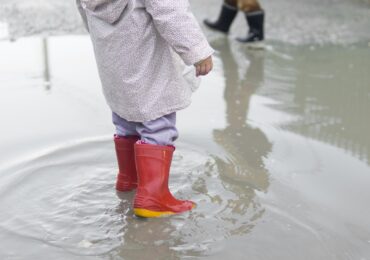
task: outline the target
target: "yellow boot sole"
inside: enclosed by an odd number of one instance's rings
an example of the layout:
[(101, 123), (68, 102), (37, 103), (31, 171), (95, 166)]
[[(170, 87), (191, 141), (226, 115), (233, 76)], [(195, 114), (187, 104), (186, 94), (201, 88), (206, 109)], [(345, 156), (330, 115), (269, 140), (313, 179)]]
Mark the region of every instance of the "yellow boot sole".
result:
[[(164, 217), (176, 214), (180, 214), (182, 213), (178, 213), (169, 211), (163, 211), (161, 212), (157, 211), (153, 211), (145, 209), (138, 208), (134, 208), (134, 214), (139, 217), (146, 218), (157, 218)], [(192, 209), (193, 209), (197, 206), (196, 205), (194, 202), (193, 205)]]
[(156, 218), (163, 217), (175, 214), (174, 212), (168, 211), (161, 212), (148, 210), (144, 209), (136, 208), (134, 210), (134, 214), (139, 217), (146, 218)]

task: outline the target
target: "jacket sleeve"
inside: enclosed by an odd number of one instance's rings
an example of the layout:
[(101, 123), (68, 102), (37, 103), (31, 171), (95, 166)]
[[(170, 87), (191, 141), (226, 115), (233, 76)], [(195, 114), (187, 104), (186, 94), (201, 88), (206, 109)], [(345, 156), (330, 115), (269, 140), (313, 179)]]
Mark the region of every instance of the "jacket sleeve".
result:
[(82, 0), (76, 0), (76, 4), (79, 12), (82, 18), (83, 22), (84, 25), (87, 31), (89, 31), (89, 29), (87, 19), (86, 13), (82, 6), (81, 1)]
[(210, 46), (199, 25), (189, 8), (190, 8), (188, 0), (145, 0), (146, 10), (152, 17), (156, 28), (161, 35), (180, 56), (187, 65), (192, 65), (208, 57), (214, 53), (214, 51)]

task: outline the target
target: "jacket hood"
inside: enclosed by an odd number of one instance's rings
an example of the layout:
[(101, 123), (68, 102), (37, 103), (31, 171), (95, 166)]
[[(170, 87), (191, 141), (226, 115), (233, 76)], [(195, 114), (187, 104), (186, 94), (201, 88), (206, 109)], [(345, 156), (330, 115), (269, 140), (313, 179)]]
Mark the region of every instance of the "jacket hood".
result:
[(82, 4), (83, 4), (85, 9), (86, 9), (94, 16), (111, 24), (115, 23), (123, 17), (127, 12), (132, 10), (134, 6), (135, 0), (81, 0)]

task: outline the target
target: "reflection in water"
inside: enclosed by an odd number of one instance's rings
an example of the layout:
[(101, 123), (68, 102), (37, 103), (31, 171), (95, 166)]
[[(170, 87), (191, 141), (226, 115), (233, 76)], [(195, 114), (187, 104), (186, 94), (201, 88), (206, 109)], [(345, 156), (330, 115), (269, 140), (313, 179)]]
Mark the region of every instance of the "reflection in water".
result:
[(121, 257), (124, 259), (140, 259), (144, 260), (159, 259), (180, 259), (176, 251), (171, 249), (171, 246), (183, 243), (180, 236), (175, 239), (170, 239), (176, 231), (176, 226), (171, 224), (168, 220), (164, 221), (160, 219), (149, 220), (133, 217), (133, 211), (130, 209), (134, 194), (130, 194), (118, 193), (121, 202), (116, 212), (122, 214), (122, 227), (119, 233), (123, 234), (122, 245), (116, 249), (112, 256), (116, 257)]
[(42, 40), (43, 52), (44, 74), (44, 78), (45, 90), (50, 90), (51, 88), (50, 70), (49, 61), (49, 53), (48, 44), (48, 40), (47, 38), (43, 38)]
[[(179, 150), (174, 159), (173, 173), (171, 177), (171, 190), (177, 195), (187, 199), (193, 194), (199, 207), (191, 213), (161, 219), (145, 220), (134, 217), (132, 210), (133, 193), (118, 193), (118, 200), (114, 191), (114, 182), (116, 170), (111, 137), (99, 137), (91, 139), (81, 140), (58, 146), (34, 157), (6, 168), (0, 168), (1, 172), (12, 174), (0, 174), (1, 193), (0, 200), (0, 241), (5, 241), (0, 255), (8, 258), (16, 248), (22, 247), (22, 252), (17, 255), (26, 259), (41, 259), (46, 255), (53, 255), (55, 259), (83, 259), (88, 256), (99, 256), (99, 259), (181, 259), (184, 255), (195, 257), (206, 254), (215, 241), (219, 241), (231, 235), (241, 227), (247, 227), (249, 221), (240, 219), (240, 214), (234, 215), (229, 212), (229, 199), (238, 195), (230, 196), (228, 190), (223, 190), (219, 182), (213, 160), (208, 155), (179, 144)], [(194, 183), (196, 178), (204, 180), (204, 186), (199, 193), (195, 194), (200, 185), (194, 188), (188, 183)], [(222, 200), (210, 200), (209, 198), (216, 190), (218, 194), (225, 194)], [(32, 251), (35, 247), (40, 249), (36, 252)], [(209, 185), (219, 185), (217, 189)], [(23, 185), (19, 185), (20, 179)]]
[[(88, 37), (52, 37), (43, 41), (37, 38), (0, 44), (0, 64), (1, 76), (0, 115), (2, 122), (1, 149), (0, 175), (0, 259), (77, 259), (226, 259), (244, 259), (246, 254), (251, 259), (300, 259), (302, 245), (316, 249), (308, 251), (306, 259), (365, 259), (369, 254), (369, 210), (366, 206), (369, 200), (369, 167), (351, 156), (322, 143), (345, 144), (345, 149), (358, 155), (356, 147), (360, 147), (365, 156), (369, 156), (369, 103), (368, 48), (343, 50), (333, 47), (313, 51), (302, 47), (285, 48), (286, 56), (271, 52), (241, 52), (246, 58), (233, 56), (227, 41), (212, 42), (223, 64), (223, 70), (215, 71), (200, 90), (205, 97), (214, 96), (212, 111), (204, 101), (188, 109), (187, 122), (192, 122), (199, 110), (207, 107), (205, 116), (212, 114), (218, 126), (210, 125), (207, 119), (198, 126), (206, 131), (194, 131), (195, 141), (185, 137), (178, 145), (173, 163), (170, 185), (176, 196), (186, 199), (193, 199), (199, 206), (190, 213), (169, 218), (146, 221), (135, 218), (132, 213), (132, 194), (120, 194), (118, 200), (114, 188), (116, 164), (111, 138), (111, 123), (105, 118), (108, 112), (103, 100)], [(38, 88), (41, 84), (40, 78), (53, 81), (53, 91), (47, 94)], [(225, 78), (226, 126), (221, 93), (214, 90), (223, 90), (222, 74)], [(246, 59), (249, 63), (248, 70), (241, 70)], [(287, 114), (289, 120), (276, 115)], [(323, 142), (311, 142), (310, 137)], [(311, 170), (320, 164), (318, 172)], [(205, 140), (203, 145), (197, 140)]]
[(289, 54), (295, 59), (292, 67), (292, 61), (274, 58), (270, 60), (269, 80), (274, 83), (278, 78), (282, 87), (277, 84), (269, 84), (269, 88), (263, 88), (263, 93), (279, 101), (279, 106), (274, 107), (288, 113), (296, 115), (297, 119), (281, 126), (285, 129), (299, 134), (343, 149), (361, 160), (370, 164), (370, 126), (368, 113), (370, 109), (369, 66), (370, 54), (369, 50), (356, 46), (350, 48), (336, 47), (331, 46), (314, 49), (306, 47), (299, 47), (289, 50)]
[[(268, 185), (252, 180), (252, 176), (246, 177), (243, 172), (249, 164), (240, 164), (233, 159), (233, 152), (229, 152), (231, 162), (224, 162), (215, 155), (209, 153), (207, 148), (202, 149), (185, 144), (179, 144), (173, 163), (171, 178), (171, 190), (179, 197), (193, 199), (200, 206), (191, 213), (164, 219), (145, 221), (133, 217), (131, 206), (132, 194), (126, 194), (117, 201), (113, 187), (116, 170), (111, 138), (84, 140), (61, 133), (61, 139), (55, 149), (48, 150), (54, 145), (47, 143), (48, 152), (43, 155), (23, 162), (22, 158), (9, 168), (0, 168), (1, 173), (0, 224), (0, 241), (6, 241), (0, 254), (8, 258), (16, 248), (23, 248), (20, 255), (26, 258), (40, 259), (40, 256), (53, 255), (55, 259), (78, 259), (91, 255), (98, 255), (102, 259), (111, 257), (115, 259), (177, 259), (186, 256), (195, 257), (208, 254), (213, 248), (215, 241), (222, 241), (226, 238), (247, 233), (263, 212), (255, 201), (255, 189), (266, 190)], [(99, 94), (88, 95), (91, 83), (82, 81), (74, 73), (80, 67), (90, 68), (78, 63), (82, 58), (74, 53), (67, 59), (65, 55), (57, 56), (66, 45), (74, 46), (77, 53), (86, 50), (88, 42), (78, 38), (52, 38), (43, 40), (36, 39), (33, 49), (37, 63), (32, 60), (30, 68), (38, 68), (35, 76), (43, 75), (46, 82), (54, 79), (55, 91), (41, 100), (33, 96), (26, 99), (34, 104), (37, 100), (42, 109), (37, 113), (26, 114), (33, 119), (45, 114), (52, 116), (60, 104), (62, 114), (76, 120), (63, 121), (63, 128), (54, 123), (48, 126), (48, 134), (55, 136), (55, 128), (63, 130), (80, 122), (84, 137), (92, 135), (85, 126), (91, 126), (91, 122), (82, 120), (90, 116), (96, 120), (103, 120), (96, 112), (96, 105), (104, 102), (94, 102)], [(80, 106), (83, 102), (70, 102), (71, 93), (88, 98), (89, 103), (95, 104), (87, 112)], [(34, 146), (37, 141), (31, 141), (32, 154), (38, 154), (39, 148)], [(36, 140), (37, 131), (26, 140)], [(39, 48), (42, 47), (44, 60), (40, 60)], [(67, 140), (74, 140), (71, 145), (66, 145)], [(110, 128), (106, 128), (103, 133), (109, 133)], [(35, 247), (40, 248), (37, 252), (32, 252)], [(64, 82), (74, 81), (70, 86)], [(220, 179), (220, 168), (224, 171)], [(241, 182), (234, 182), (240, 177)], [(261, 176), (267, 177), (265, 171)], [(19, 180), (23, 181), (18, 188)]]
[[(213, 47), (219, 50), (225, 74), (226, 83), (224, 96), (226, 103), (226, 109), (227, 125), (225, 129), (213, 131), (215, 141), (223, 147), (227, 153), (229, 161), (225, 161), (219, 158), (215, 158), (216, 163), (220, 173), (220, 177), (227, 189), (235, 193), (237, 198), (229, 201), (229, 205), (231, 212), (239, 215), (244, 215), (252, 205), (254, 213), (251, 219), (255, 220), (263, 215), (263, 209), (259, 209), (258, 204), (254, 198), (256, 190), (267, 192), (269, 184), (268, 174), (265, 169), (263, 160), (271, 150), (271, 144), (261, 130), (257, 127), (251, 126), (246, 120), (249, 107), (250, 99), (263, 80), (264, 74), (264, 52), (255, 51), (247, 52), (247, 57), (250, 63), (245, 75), (239, 77), (238, 66), (234, 58), (227, 40), (222, 40), (222, 42), (214, 42)], [(235, 230), (236, 234), (246, 232), (249, 230)]]
[[(255, 52), (247, 53), (250, 65), (244, 75), (238, 76), (238, 67), (231, 53), (230, 47), (227, 41), (213, 42), (213, 46), (220, 51), (220, 56), (224, 66), (226, 83), (225, 92), (225, 100), (227, 104), (227, 125), (225, 129), (214, 130), (213, 135), (215, 141), (223, 147), (226, 153), (226, 161), (214, 155), (208, 158), (200, 153), (195, 153), (180, 147), (174, 160), (171, 181), (177, 185), (189, 182), (193, 183), (191, 190), (187, 191), (184, 187), (180, 188), (186, 194), (196, 194), (191, 197), (197, 202), (198, 206), (189, 216), (176, 216), (168, 219), (144, 220), (133, 218), (122, 229), (124, 245), (118, 248), (115, 254), (125, 258), (139, 257), (141, 259), (153, 259), (153, 253), (160, 259), (182, 259), (183, 256), (196, 257), (208, 255), (214, 250), (214, 242), (221, 241), (236, 236), (241, 236), (250, 232), (265, 212), (256, 196), (256, 191), (267, 192), (269, 185), (269, 177), (263, 161), (270, 151), (272, 146), (264, 134), (258, 127), (254, 127), (246, 122), (250, 99), (263, 80), (264, 64), (264, 53)], [(120, 194), (122, 209), (127, 209), (128, 195)]]

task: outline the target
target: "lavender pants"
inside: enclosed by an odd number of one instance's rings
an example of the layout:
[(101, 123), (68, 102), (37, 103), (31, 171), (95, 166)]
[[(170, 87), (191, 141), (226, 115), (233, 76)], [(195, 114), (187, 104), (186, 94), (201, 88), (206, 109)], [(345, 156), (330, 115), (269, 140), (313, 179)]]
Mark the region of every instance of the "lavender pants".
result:
[(120, 117), (115, 113), (113, 112), (112, 119), (113, 117), (113, 122), (116, 128), (116, 134), (120, 136), (131, 136), (133, 135), (140, 136), (142, 141), (149, 144), (162, 145), (174, 145), (175, 140), (178, 138), (178, 132), (176, 126), (176, 113), (172, 113), (154, 120), (140, 123), (138, 122), (130, 122)]

